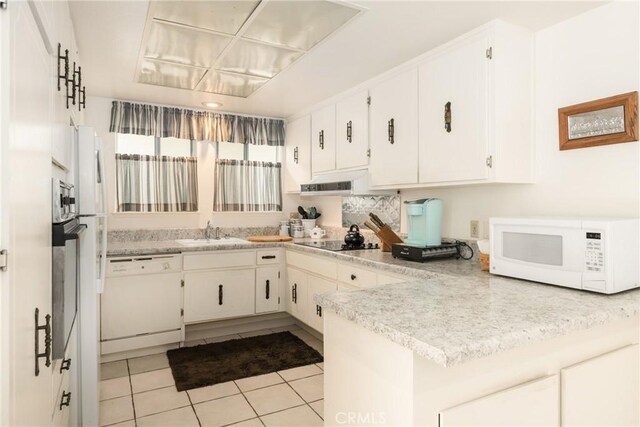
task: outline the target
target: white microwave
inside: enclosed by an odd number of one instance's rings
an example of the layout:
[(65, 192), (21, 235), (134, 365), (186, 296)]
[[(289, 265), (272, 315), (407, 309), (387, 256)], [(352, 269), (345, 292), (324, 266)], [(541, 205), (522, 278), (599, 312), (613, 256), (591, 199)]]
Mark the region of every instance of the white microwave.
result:
[(490, 254), (490, 272), (494, 274), (607, 294), (611, 294), (639, 287), (640, 282), (639, 219), (572, 219), (550, 218), (490, 218), (491, 249)]

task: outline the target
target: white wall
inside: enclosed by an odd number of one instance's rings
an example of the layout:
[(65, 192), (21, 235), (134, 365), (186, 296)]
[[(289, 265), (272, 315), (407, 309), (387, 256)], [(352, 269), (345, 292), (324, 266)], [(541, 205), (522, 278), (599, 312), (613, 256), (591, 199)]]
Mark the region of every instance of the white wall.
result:
[(209, 143), (198, 143), (198, 172), (199, 212), (189, 213), (115, 213), (115, 155), (116, 135), (109, 132), (109, 124), (112, 99), (97, 97), (88, 97), (85, 118), (86, 125), (94, 127), (103, 140), (103, 150), (105, 161), (105, 174), (108, 185), (108, 208), (109, 212), (108, 229), (139, 229), (176, 228), (203, 228), (209, 219), (214, 226), (226, 227), (249, 226), (279, 226), (278, 221), (289, 217), (289, 211), (295, 211), (299, 202), (297, 196), (283, 195), (284, 213), (220, 213), (212, 211), (213, 202), (215, 147)]
[[(445, 211), (443, 229), (444, 237), (469, 238), (469, 221), (473, 219), (481, 220), (481, 232), (486, 238), (488, 231), (488, 218), (493, 216), (556, 215), (598, 216), (639, 216), (640, 162), (638, 142), (564, 151), (558, 150), (558, 108), (639, 89), (640, 58), (639, 41), (638, 2), (618, 2), (605, 5), (538, 32), (535, 36), (535, 113), (536, 183), (528, 185), (486, 185), (439, 189), (414, 189), (402, 191), (402, 201), (427, 197), (443, 198)], [(335, 197), (322, 202), (324, 222), (340, 224), (340, 202)]]

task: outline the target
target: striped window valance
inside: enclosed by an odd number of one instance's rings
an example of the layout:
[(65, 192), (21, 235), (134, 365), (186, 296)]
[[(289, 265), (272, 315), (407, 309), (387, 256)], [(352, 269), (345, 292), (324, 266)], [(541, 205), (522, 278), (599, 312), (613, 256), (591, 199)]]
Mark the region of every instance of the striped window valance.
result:
[(111, 113), (110, 132), (161, 137), (170, 137), (200, 141), (227, 142), (260, 145), (283, 146), (285, 134), (284, 120), (259, 117), (240, 116), (231, 114), (219, 113), (120, 101), (113, 101)]
[(281, 164), (268, 162), (240, 160), (217, 159), (215, 166), (214, 211), (258, 212), (281, 211), (282, 207), (281, 178)]
[(197, 159), (193, 157), (180, 157), (116, 154), (116, 199), (118, 212), (193, 212), (198, 210)]

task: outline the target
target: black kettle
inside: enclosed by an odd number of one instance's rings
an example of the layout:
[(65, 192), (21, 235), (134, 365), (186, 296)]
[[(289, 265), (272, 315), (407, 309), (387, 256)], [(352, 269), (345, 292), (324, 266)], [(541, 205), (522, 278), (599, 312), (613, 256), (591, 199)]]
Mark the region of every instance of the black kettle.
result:
[(346, 244), (352, 246), (359, 246), (363, 244), (365, 239), (363, 235), (360, 232), (359, 228), (357, 224), (353, 224), (350, 228), (344, 239)]

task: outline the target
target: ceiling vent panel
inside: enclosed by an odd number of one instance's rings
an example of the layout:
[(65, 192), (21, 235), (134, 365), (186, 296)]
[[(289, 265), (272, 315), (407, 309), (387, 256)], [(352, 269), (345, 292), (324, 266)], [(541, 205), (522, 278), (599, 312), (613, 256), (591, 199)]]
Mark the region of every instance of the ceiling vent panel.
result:
[(270, 1), (265, 6), (249, 24), (247, 30), (243, 33), (243, 37), (303, 50), (308, 50), (344, 24), (360, 12), (360, 10), (327, 1)]
[(260, 1), (245, 0), (243, 1), (153, 1), (153, 17), (159, 19), (179, 23), (186, 25), (220, 32), (228, 34), (235, 35), (255, 9)]
[(272, 78), (292, 63), (301, 56), (303, 52), (296, 51), (249, 41), (245, 40), (238, 40), (229, 50), (217, 65), (217, 69), (267, 78)]
[(206, 72), (207, 70), (204, 68), (193, 67), (170, 63), (144, 59), (141, 64), (138, 82), (143, 83), (176, 88), (193, 90)]
[(144, 58), (175, 62), (180, 64), (210, 68), (225, 48), (231, 41), (232, 37), (194, 30), (186, 27), (154, 21), (152, 25), (144, 55)]
[(239, 97), (247, 97), (270, 80), (254, 76), (211, 70), (205, 77), (199, 87), (200, 91)]

